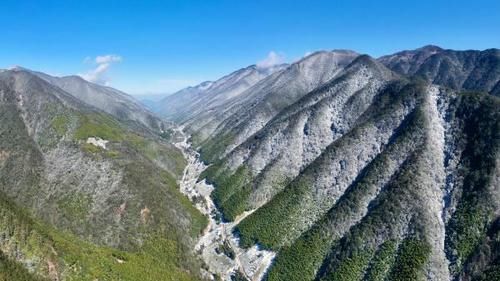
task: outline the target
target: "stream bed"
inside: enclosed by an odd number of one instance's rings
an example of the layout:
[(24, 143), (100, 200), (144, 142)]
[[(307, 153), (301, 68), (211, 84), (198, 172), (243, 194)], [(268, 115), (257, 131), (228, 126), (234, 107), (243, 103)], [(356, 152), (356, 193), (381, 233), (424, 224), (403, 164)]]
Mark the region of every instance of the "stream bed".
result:
[(193, 149), (188, 141), (189, 137), (183, 134), (182, 127), (176, 131), (183, 136), (183, 140), (174, 144), (182, 151), (188, 163), (184, 171), (180, 184), (180, 191), (189, 197), (198, 210), (209, 217), (208, 225), (199, 239), (194, 250), (202, 259), (206, 266), (205, 274), (214, 280), (216, 275), (223, 280), (232, 280), (232, 276), (239, 274), (252, 281), (258, 281), (262, 279), (275, 256), (274, 252), (259, 249), (257, 245), (247, 249), (239, 248), (239, 238), (233, 234), (233, 227), (253, 211), (248, 211), (237, 217), (234, 222), (220, 222), (217, 218), (219, 213), (210, 195), (214, 188), (213, 186), (206, 183), (205, 180), (199, 181), (199, 176), (207, 167), (199, 158), (199, 154)]

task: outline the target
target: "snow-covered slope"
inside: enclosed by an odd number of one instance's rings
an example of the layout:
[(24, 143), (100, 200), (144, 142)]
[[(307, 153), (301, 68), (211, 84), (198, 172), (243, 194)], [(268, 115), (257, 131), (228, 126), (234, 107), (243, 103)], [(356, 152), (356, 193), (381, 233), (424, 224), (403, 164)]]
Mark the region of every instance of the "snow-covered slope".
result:
[(193, 118), (202, 119), (202, 117), (196, 117), (200, 114), (204, 114), (214, 108), (222, 105), (229, 100), (237, 97), (247, 89), (266, 77), (273, 73), (283, 69), (287, 65), (277, 65), (263, 68), (254, 65), (238, 70), (214, 82), (208, 81), (193, 87), (189, 87), (182, 90), (163, 99), (160, 103), (158, 110), (159, 114), (165, 117), (182, 123)]
[(418, 68), (432, 55), (440, 53), (445, 50), (437, 46), (429, 45), (413, 50), (407, 50), (395, 53), (395, 54), (383, 56), (377, 59), (382, 63), (391, 69), (399, 73), (411, 75), (418, 71)]
[[(399, 278), (435, 280), (470, 280), (494, 269), (498, 250), (491, 250), (498, 236), (498, 215), (500, 211), (498, 177), (500, 146), (500, 102), (497, 97), (483, 93), (462, 93), (444, 86), (430, 84), (424, 79), (414, 79), (405, 72), (397, 73), (386, 68), (383, 63), (362, 54), (340, 67), (330, 61), (322, 68), (317, 64), (307, 69), (310, 75), (303, 75), (299, 65), (294, 65), (261, 81), (227, 105), (212, 112), (213, 128), (191, 126), (203, 159), (212, 165), (200, 176), (216, 187), (211, 196), (226, 220), (232, 221), (251, 211), (235, 228), (242, 246), (247, 247), (257, 244), (262, 248), (277, 251), (277, 256), (266, 276), (267, 280), (378, 280)], [(427, 47), (427, 55), (405, 54), (405, 61), (419, 60), (421, 70), (428, 59), (439, 54), (440, 49)], [(479, 59), (472, 59), (470, 68), (482, 68), (485, 64)], [(446, 75), (461, 80), (461, 72), (454, 72), (452, 68)], [(483, 84), (471, 84), (470, 90), (484, 90)], [(408, 267), (408, 259), (421, 261)]]
[[(342, 50), (322, 51), (314, 53), (289, 66), (285, 69), (269, 76), (247, 90), (238, 97), (230, 100), (223, 105), (213, 110), (213, 115), (193, 120), (187, 127), (195, 133), (195, 141), (200, 144), (209, 137), (213, 136), (210, 142), (203, 145), (207, 148), (224, 154), (230, 151), (260, 129), (280, 111), (297, 101), (307, 93), (326, 82), (332, 79), (337, 75), (359, 55), (355, 52)], [(223, 148), (212, 148), (223, 143), (227, 143)]]

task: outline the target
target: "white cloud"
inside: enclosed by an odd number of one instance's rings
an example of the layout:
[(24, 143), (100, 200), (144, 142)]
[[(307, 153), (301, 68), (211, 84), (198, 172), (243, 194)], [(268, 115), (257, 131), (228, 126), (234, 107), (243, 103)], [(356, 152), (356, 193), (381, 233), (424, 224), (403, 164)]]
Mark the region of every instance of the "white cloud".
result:
[(98, 64), (110, 63), (114, 62), (118, 62), (122, 61), (122, 57), (117, 55), (105, 55), (103, 56), (98, 56), (95, 58), (95, 62)]
[(122, 61), (122, 57), (117, 55), (109, 54), (111, 55), (106, 55), (98, 56), (94, 59), (87, 57), (84, 59), (84, 63), (88, 63), (93, 62), (96, 66), (95, 68), (90, 70), (85, 73), (79, 75), (87, 81), (108, 86), (110, 81), (107, 73), (113, 63), (117, 63)]
[(279, 54), (274, 51), (271, 51), (266, 58), (258, 62), (257, 63), (257, 67), (263, 68), (267, 68), (276, 65), (281, 64), (285, 62), (285, 58), (283, 54)]

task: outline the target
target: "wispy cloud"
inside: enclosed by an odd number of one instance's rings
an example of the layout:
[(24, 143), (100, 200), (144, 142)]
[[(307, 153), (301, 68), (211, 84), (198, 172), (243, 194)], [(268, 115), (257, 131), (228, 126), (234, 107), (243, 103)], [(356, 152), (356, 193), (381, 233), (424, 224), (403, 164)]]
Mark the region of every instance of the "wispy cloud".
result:
[(95, 68), (92, 69), (83, 74), (79, 74), (81, 77), (90, 82), (91, 82), (108, 86), (110, 81), (109, 76), (108, 78), (107, 73), (110, 68), (112, 64), (122, 62), (122, 56), (111, 54), (107, 55), (103, 55), (95, 57), (96, 58), (87, 57), (84, 59), (84, 63), (91, 63), (95, 65)]
[(98, 64), (102, 64), (109, 63), (118, 62), (122, 61), (122, 57), (117, 55), (104, 55), (102, 56), (98, 56), (95, 58), (95, 62)]
[(285, 57), (283, 54), (275, 52), (276, 51), (270, 51), (266, 58), (257, 62), (257, 67), (263, 68), (267, 68), (276, 65), (281, 64), (285, 62)]

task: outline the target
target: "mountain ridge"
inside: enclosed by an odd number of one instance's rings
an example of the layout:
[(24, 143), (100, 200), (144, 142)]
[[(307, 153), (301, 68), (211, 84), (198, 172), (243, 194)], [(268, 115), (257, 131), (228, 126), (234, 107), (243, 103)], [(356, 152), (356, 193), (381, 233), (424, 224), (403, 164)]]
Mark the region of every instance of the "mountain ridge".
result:
[[(258, 85), (277, 78), (271, 76), (249, 89), (248, 98), (240, 100), (241, 106), (232, 107), (232, 113), (210, 134), (200, 139), (197, 135), (200, 129), (192, 127), (194, 145), (198, 145), (203, 160), (211, 165), (199, 178), (215, 186), (212, 198), (226, 220), (232, 221), (244, 212), (252, 212), (235, 227), (243, 247), (255, 245), (278, 252), (265, 280), (371, 280), (402, 278), (436, 280), (470, 280), (495, 271), (497, 251), (481, 248), (497, 237), (495, 225), (499, 207), (496, 201), (499, 191), (495, 183), (498, 179), (497, 162), (500, 144), (498, 138), (500, 104), (493, 91), (500, 65), (495, 58), (497, 50), (477, 51), (454, 51), (428, 46), (416, 50), (396, 53), (397, 58), (413, 52), (411, 59), (403, 58), (403, 68), (382, 58), (376, 60), (365, 55), (357, 56), (330, 79), (300, 93), (301, 97), (276, 110), (271, 117), (256, 122), (257, 111), (249, 114), (249, 108), (263, 109), (258, 106), (276, 92), (259, 91)], [(434, 60), (442, 60), (455, 57), (457, 65), (469, 61), (468, 68), (478, 73), (491, 72), (489, 76), (471, 75), (469, 70), (456, 72), (448, 68), (439, 70), (453, 79), (443, 79), (438, 76), (424, 76), (424, 69), (436, 69)], [(380, 271), (377, 259), (391, 257), (390, 267)], [(414, 259), (420, 262), (407, 268), (407, 259)], [(469, 216), (471, 212), (479, 212), (474, 223)], [(417, 75), (397, 70), (407, 67)], [(490, 93), (468, 93), (463, 90), (485, 91)], [(477, 259), (482, 255), (489, 261), (483, 263)], [(252, 100), (251, 96), (260, 94), (263, 98)], [(295, 94), (285, 91), (287, 99)], [(225, 114), (223, 109), (212, 114)], [(473, 180), (475, 173), (481, 180)], [(481, 133), (472, 127), (481, 128)]]
[(140, 102), (136, 100), (131, 96), (125, 93), (110, 87), (96, 84), (89, 82), (77, 75), (62, 76), (62, 77), (53, 76), (40, 72), (17, 66), (9, 71), (23, 71), (31, 73), (61, 89), (87, 104), (89, 104), (125, 121), (136, 122), (154, 131), (159, 132), (167, 130), (169, 126), (144, 107)]

